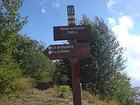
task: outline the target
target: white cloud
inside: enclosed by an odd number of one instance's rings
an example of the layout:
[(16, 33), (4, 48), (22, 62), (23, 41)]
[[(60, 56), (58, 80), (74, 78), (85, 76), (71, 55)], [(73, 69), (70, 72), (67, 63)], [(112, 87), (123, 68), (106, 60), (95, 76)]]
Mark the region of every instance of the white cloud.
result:
[(111, 26), (116, 24), (116, 20), (112, 18), (108, 18), (109, 23)]
[[(140, 35), (136, 35), (132, 34), (129, 33), (129, 30), (133, 28), (134, 25), (133, 20), (131, 17), (127, 16), (121, 16), (121, 17), (117, 19), (109, 18), (108, 17), (109, 24), (111, 24), (113, 32), (116, 34), (119, 41), (121, 45), (122, 46), (127, 48), (127, 50), (125, 54), (127, 58), (128, 62), (128, 68), (127, 66), (126, 70), (128, 74), (132, 79), (134, 81), (139, 81), (140, 83), (140, 47), (139, 49), (140, 41)], [(140, 87), (140, 84), (139, 85)]]
[(130, 17), (126, 16), (123, 16), (118, 19), (119, 20), (119, 24), (122, 28), (123, 27), (128, 30), (129, 29), (133, 27), (133, 21)]
[(108, 8), (111, 9), (113, 8), (113, 6), (121, 2), (122, 1), (124, 0), (108, 0), (107, 5)]
[(42, 1), (38, 4), (43, 5), (47, 3), (47, 1), (45, 0)]
[(132, 39), (129, 37), (132, 37), (132, 35), (130, 35), (128, 31), (129, 31), (129, 28), (130, 30), (133, 26), (133, 22), (131, 18), (127, 16), (123, 16), (121, 17), (116, 20), (112, 18), (108, 18), (109, 24), (111, 24), (112, 28), (112, 29), (115, 33), (116, 34), (118, 35), (118, 39), (120, 43), (123, 47), (129, 47), (127, 46), (131, 44), (127, 43), (130, 42), (128, 40)]
[(60, 7), (60, 2), (57, 0), (52, 3), (52, 7), (56, 8)]
[(108, 8), (112, 8), (113, 5), (116, 4), (115, 0), (108, 0), (107, 5)]
[(123, 12), (120, 12), (119, 15), (122, 16), (123, 14)]
[(116, 15), (120, 15), (120, 17), (123, 13), (124, 12), (119, 12), (114, 9), (114, 5), (115, 6), (125, 0), (107, 0), (107, 7), (111, 13), (112, 13)]
[(47, 2), (47, 0), (44, 0), (39, 3), (41, 7), (41, 11), (44, 15), (46, 12), (46, 10), (47, 6), (46, 8)]
[(41, 8), (41, 11), (44, 15), (46, 13), (46, 9), (45, 8)]
[[(47, 5), (48, 1), (47, 3), (47, 0), (41, 0), (41, 2), (39, 3), (41, 7), (41, 11), (44, 15), (46, 13)], [(60, 7), (60, 1), (58, 0), (52, 0), (50, 5), (54, 8), (56, 8)]]

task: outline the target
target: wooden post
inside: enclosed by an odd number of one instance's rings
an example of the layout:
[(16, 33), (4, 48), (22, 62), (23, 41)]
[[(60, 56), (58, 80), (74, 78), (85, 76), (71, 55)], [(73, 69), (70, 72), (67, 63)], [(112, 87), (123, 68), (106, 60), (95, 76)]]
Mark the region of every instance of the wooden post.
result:
[[(78, 58), (74, 58), (76, 59), (70, 59), (71, 63), (72, 77), (72, 85), (73, 99), (73, 105), (81, 105), (81, 96), (80, 81), (80, 77), (79, 73), (80, 69), (80, 63)], [(73, 5), (69, 5), (68, 7), (67, 5), (67, 9), (68, 21), (68, 25), (70, 26), (74, 26), (75, 24), (75, 15), (74, 6)], [(72, 44), (76, 44), (77, 42), (77, 40), (75, 40), (71, 41)]]
[(81, 95), (80, 84), (80, 80), (79, 69), (80, 71), (79, 67), (80, 69), (79, 59), (71, 59), (71, 63), (72, 77), (72, 84), (73, 98), (73, 105), (81, 105)]

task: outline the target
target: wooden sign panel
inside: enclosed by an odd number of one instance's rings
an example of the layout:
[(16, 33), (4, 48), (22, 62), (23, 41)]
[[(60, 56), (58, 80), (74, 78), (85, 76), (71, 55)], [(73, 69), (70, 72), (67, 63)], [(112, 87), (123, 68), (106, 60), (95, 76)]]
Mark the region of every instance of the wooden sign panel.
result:
[(44, 54), (45, 55), (49, 58), (53, 60), (58, 59), (74, 58), (76, 58), (88, 57), (90, 56), (90, 52), (89, 43), (79, 43), (75, 45), (71, 44), (67, 44), (53, 45), (48, 46), (46, 50), (43, 52)]
[(61, 26), (55, 27), (53, 28), (54, 34), (54, 38), (55, 42), (57, 40), (89, 40), (91, 38), (90, 33), (90, 26), (86, 25), (78, 25), (76, 26)]

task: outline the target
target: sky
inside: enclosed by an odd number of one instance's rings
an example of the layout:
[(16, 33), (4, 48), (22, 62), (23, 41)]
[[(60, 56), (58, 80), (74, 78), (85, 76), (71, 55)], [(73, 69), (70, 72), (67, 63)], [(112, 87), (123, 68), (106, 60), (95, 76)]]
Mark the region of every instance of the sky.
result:
[(140, 16), (140, 0), (25, 0), (23, 7), (19, 10), (23, 17), (24, 16), (28, 16), (28, 22), (24, 27), (21, 33), (26, 35), (34, 39), (44, 43), (47, 46), (51, 44), (66, 43), (63, 41), (53, 41), (53, 26), (64, 26), (68, 24), (67, 17), (67, 5), (74, 5), (75, 9), (76, 17), (76, 23), (78, 24), (81, 19), (83, 15), (85, 15), (91, 19), (92, 21), (96, 15), (102, 18), (103, 18), (106, 23), (113, 31), (116, 35), (119, 42), (122, 47), (126, 48), (124, 55), (127, 60), (125, 72), (131, 77), (131, 82), (133, 86), (140, 86), (140, 33), (140, 20), (139, 22)]

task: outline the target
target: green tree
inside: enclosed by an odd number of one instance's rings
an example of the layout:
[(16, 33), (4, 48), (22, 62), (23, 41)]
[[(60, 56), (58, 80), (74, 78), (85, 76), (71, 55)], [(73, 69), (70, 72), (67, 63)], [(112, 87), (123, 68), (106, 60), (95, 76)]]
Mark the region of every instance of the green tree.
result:
[(19, 40), (18, 41), (18, 49), (14, 55), (15, 62), (16, 61), (17, 61), (19, 65), (23, 75), (25, 76), (29, 76), (36, 79), (37, 80), (50, 81), (52, 81), (52, 76), (54, 72), (55, 68), (55, 66), (53, 62), (48, 59), (48, 58), (43, 55), (44, 45), (35, 40), (31, 39), (30, 38), (25, 36), (21, 36)]
[(20, 33), (21, 30), (26, 23), (27, 22), (26, 17), (21, 17), (20, 12), (19, 14), (19, 9), (23, 4), (23, 0), (3, 0), (1, 1), (0, 2), (0, 85), (1, 83), (0, 89), (0, 93), (9, 93), (15, 90), (16, 90), (16, 83), (17, 79), (21, 78), (21, 76), (28, 77), (28, 76), (36, 79), (48, 82), (52, 81), (52, 77), (55, 69), (55, 66), (53, 62), (43, 55), (44, 45), (35, 40), (28, 38), (30, 37), (22, 36)]
[(25, 23), (25, 18), (22, 18), (18, 12), (18, 10), (22, 4), (22, 0), (3, 0), (1, 1), (0, 2), (0, 82), (1, 86), (0, 87), (0, 93), (9, 93), (16, 89), (15, 82), (16, 79), (20, 77), (20, 70), (18, 66), (18, 65), (14, 59), (13, 61), (13, 54), (17, 49), (17, 43), (16, 43), (18, 38), (18, 34), (19, 32), (22, 28)]
[(92, 88), (96, 90), (95, 93), (107, 95), (107, 96), (110, 95), (111, 87), (110, 87), (112, 83), (111, 84), (112, 79), (117, 72), (121, 72), (124, 70), (125, 66), (123, 56), (123, 49), (124, 48), (120, 47), (119, 43), (116, 38), (116, 37), (112, 31), (108, 27), (101, 18), (96, 17), (94, 21), (95, 22), (91, 22), (85, 17), (83, 17), (83, 21), (81, 21), (81, 24), (90, 24), (92, 32), (91, 34), (92, 36), (90, 43), (91, 49), (91, 56), (89, 59), (85, 59), (81, 60), (81, 77), (85, 77), (84, 75), (86, 72), (88, 80), (80, 78), (82, 82), (87, 84), (87, 83), (92, 85)]
[[(1, 33), (0, 40), (0, 56), (1, 54), (0, 60), (6, 62), (6, 61), (11, 59), (12, 61), (12, 54), (16, 51), (17, 47), (17, 40), (19, 37), (18, 33), (20, 32), (23, 26), (26, 22), (25, 18), (22, 18), (19, 13), (18, 10), (21, 6), (22, 4), (22, 0), (2, 0), (0, 3), (0, 24), (1, 22), (0, 27), (0, 35)], [(11, 62), (10, 60), (9, 62)]]
[(64, 59), (66, 60), (60, 60), (55, 62), (56, 67), (53, 78), (53, 81), (55, 85), (68, 85), (69, 84), (70, 86), (71, 82), (71, 78), (70, 80), (71, 76), (70, 63), (68, 59)]
[[(115, 34), (111, 31), (111, 30), (101, 18), (96, 17), (94, 21), (92, 22), (84, 16), (82, 22), (81, 20), (81, 24), (90, 24), (92, 32), (92, 38), (90, 42), (91, 50), (91, 58), (87, 59), (82, 59), (81, 62), (81, 80), (86, 86), (86, 84), (90, 84), (90, 88), (91, 88), (94, 94), (98, 94), (102, 96), (104, 98), (109, 97), (113, 98), (121, 104), (119, 105), (128, 105), (128, 102), (130, 98), (134, 96), (130, 83), (130, 78), (126, 75), (124, 71), (125, 67), (125, 60), (123, 55), (124, 49), (120, 46)], [(88, 82), (87, 80), (86, 78), (88, 78)]]

